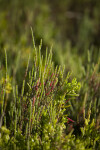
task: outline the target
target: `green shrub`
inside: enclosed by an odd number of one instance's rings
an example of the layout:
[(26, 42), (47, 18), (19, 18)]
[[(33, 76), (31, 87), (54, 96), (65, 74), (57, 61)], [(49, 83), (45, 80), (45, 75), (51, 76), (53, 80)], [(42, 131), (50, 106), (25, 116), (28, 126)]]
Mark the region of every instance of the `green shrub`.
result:
[[(33, 65), (32, 69), (28, 72), (29, 66), (29, 59), (28, 61), (26, 71), (24, 77), (22, 88), (22, 92), (18, 93), (18, 85), (11, 85), (12, 89), (9, 85), (10, 95), (10, 100), (7, 95), (9, 94), (6, 90), (6, 85), (11, 84), (7, 80), (8, 73), (7, 72), (7, 57), (5, 52), (6, 72), (6, 77), (3, 79), (7, 82), (1, 82), (1, 88), (3, 92), (1, 97), (2, 105), (0, 106), (2, 111), (0, 112), (2, 118), (1, 129), (3, 128), (2, 126), (5, 125), (5, 130), (9, 129), (10, 133), (6, 135), (10, 138), (6, 142), (8, 148), (15, 149), (59, 149), (64, 142), (64, 138), (65, 134), (64, 131), (66, 128), (65, 123), (67, 123), (67, 114), (63, 112), (65, 112), (67, 106), (65, 102), (70, 98), (74, 98), (79, 95), (77, 94), (80, 88), (80, 83), (77, 83), (76, 79), (73, 79), (71, 83), (69, 80), (70, 75), (69, 72), (65, 79), (64, 75), (64, 67), (58, 66), (54, 69), (54, 65), (52, 61), (52, 48), (48, 54), (46, 49), (46, 55), (44, 59), (41, 54), (42, 40), (38, 48), (36, 48), (33, 35), (33, 47), (34, 48)], [(6, 147), (4, 138), (1, 132), (1, 149)], [(6, 107), (4, 106), (6, 102)]]

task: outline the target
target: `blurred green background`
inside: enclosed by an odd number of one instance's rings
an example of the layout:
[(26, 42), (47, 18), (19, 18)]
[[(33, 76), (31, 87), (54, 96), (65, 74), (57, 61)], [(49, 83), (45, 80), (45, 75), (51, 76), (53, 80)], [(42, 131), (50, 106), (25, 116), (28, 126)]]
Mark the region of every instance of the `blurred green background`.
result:
[(62, 0), (52, 0), (54, 1), (46, 0), (8, 0), (0, 0), (0, 60), (2, 60), (4, 47), (8, 52), (9, 64), (13, 62), (12, 66), (13, 68), (13, 76), (17, 73), (14, 69), (16, 64), (15, 62), (16, 58), (20, 52), (21, 54), (21, 60), (25, 59), (27, 58), (27, 54), (31, 51), (32, 47), (32, 42), (30, 26), (31, 28), (32, 26), (35, 38), (37, 45), (42, 37), (43, 40), (43, 51), (45, 51), (46, 46), (49, 47), (53, 45), (54, 58), (55, 64), (65, 64), (67, 72), (69, 70), (73, 71), (73, 75), (78, 76), (76, 77), (81, 78), (84, 70), (81, 66), (81, 63), (85, 65), (87, 57), (87, 50), (92, 51), (92, 61), (96, 62), (99, 56), (100, 38), (100, 1), (98, 0)]

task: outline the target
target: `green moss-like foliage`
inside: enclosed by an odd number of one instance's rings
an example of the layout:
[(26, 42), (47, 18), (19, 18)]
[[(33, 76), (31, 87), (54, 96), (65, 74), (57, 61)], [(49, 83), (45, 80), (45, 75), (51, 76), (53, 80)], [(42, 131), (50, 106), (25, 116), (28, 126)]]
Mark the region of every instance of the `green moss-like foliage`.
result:
[[(1, 82), (1, 90), (2, 88), (1, 101), (2, 105), (1, 106), (1, 128), (0, 147), (5, 148), (7, 147), (13, 149), (57, 149), (61, 148), (62, 144), (64, 143), (64, 139), (65, 135), (64, 131), (66, 128), (65, 123), (67, 123), (67, 114), (63, 112), (65, 112), (67, 106), (66, 101), (70, 98), (75, 98), (75, 96), (78, 96), (78, 92), (80, 88), (80, 83), (77, 83), (76, 79), (73, 79), (71, 83), (69, 80), (70, 74), (68, 73), (67, 77), (64, 77), (64, 67), (58, 66), (55, 69), (52, 60), (52, 48), (48, 55), (47, 51), (44, 59), (41, 54), (42, 40), (38, 48), (36, 48), (33, 35), (32, 33), (33, 43), (33, 49), (34, 53), (33, 60), (33, 65), (32, 69), (28, 70), (29, 66), (29, 59), (28, 61), (22, 87), (21, 94), (18, 94), (18, 86), (13, 86), (10, 82), (10, 78), (8, 81), (7, 75), (8, 77), (7, 68), (7, 55), (5, 51), (6, 73), (5, 78), (3, 78), (3, 82)], [(9, 84), (9, 92), (6, 90)], [(11, 98), (9, 102), (9, 97)], [(7, 133), (4, 131), (9, 131)]]

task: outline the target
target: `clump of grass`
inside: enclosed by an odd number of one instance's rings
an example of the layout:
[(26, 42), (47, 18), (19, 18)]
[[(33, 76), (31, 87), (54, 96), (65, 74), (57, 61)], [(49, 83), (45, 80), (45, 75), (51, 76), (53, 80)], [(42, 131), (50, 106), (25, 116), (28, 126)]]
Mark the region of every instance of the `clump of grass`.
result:
[[(29, 70), (29, 58), (28, 61), (22, 86), (21, 94), (18, 93), (18, 85), (13, 86), (9, 87), (10, 91), (10, 100), (6, 104), (7, 106), (4, 110), (4, 106), (0, 105), (1, 109), (2, 108), (0, 120), (2, 117), (1, 130), (0, 147), (5, 149), (6, 145), (10, 150), (10, 148), (17, 149), (21, 147), (23, 149), (59, 149), (64, 142), (64, 131), (66, 128), (65, 124), (68, 120), (67, 117), (67, 113), (64, 113), (68, 106), (66, 102), (68, 99), (75, 98), (78, 94), (80, 87), (80, 83), (77, 83), (76, 79), (73, 79), (71, 83), (69, 80), (70, 75), (69, 72), (65, 79), (64, 74), (64, 67), (58, 66), (54, 69), (54, 64), (52, 61), (52, 48), (48, 55), (47, 49), (46, 52), (45, 59), (41, 54), (42, 43), (42, 39), (38, 48), (36, 48), (34, 39), (32, 31), (33, 47), (34, 54), (33, 61), (33, 66), (31, 70)], [(1, 100), (4, 105), (8, 98), (6, 91), (7, 79), (7, 58), (5, 52), (6, 62), (6, 72), (5, 83), (2, 83), (3, 96), (1, 96)], [(5, 135), (8, 137), (6, 141), (4, 139)]]

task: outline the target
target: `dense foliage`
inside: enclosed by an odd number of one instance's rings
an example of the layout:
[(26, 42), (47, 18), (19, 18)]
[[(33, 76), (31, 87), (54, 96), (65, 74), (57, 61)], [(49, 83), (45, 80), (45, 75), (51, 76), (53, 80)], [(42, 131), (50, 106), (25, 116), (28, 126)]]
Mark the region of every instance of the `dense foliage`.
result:
[[(54, 149), (63, 150), (80, 149), (87, 150), (100, 149), (100, 48), (100, 4), (99, 0), (65, 0), (61, 1), (53, 0), (54, 1), (46, 0), (41, 1), (39, 0), (13, 0), (0, 0), (0, 149), (32, 149), (41, 150)], [(34, 34), (34, 38), (32, 32), (32, 37), (31, 39), (30, 25), (32, 27)], [(49, 50), (51, 46), (54, 47)], [(41, 37), (43, 40), (43, 44), (41, 39)], [(31, 43), (33, 38), (33, 44)]]

